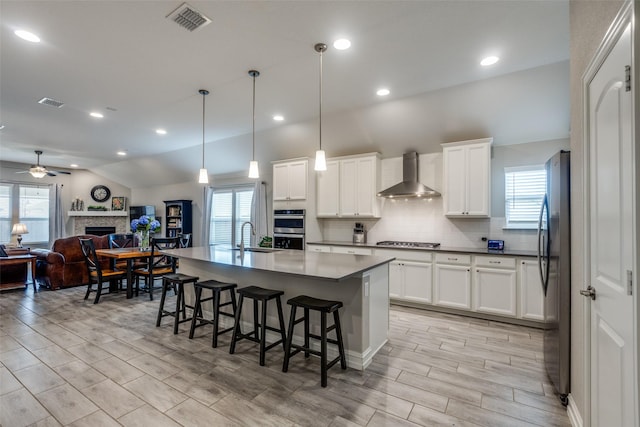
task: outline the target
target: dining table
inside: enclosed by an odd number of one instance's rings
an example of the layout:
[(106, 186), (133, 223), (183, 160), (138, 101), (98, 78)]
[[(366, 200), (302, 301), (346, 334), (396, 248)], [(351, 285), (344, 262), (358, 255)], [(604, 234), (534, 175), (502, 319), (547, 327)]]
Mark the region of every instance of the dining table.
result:
[(123, 247), (125, 248), (100, 249), (96, 249), (96, 255), (118, 260), (125, 260), (127, 265), (126, 271), (127, 277), (126, 298), (129, 299), (133, 297), (133, 270), (134, 261), (141, 259), (148, 259), (152, 254), (151, 249), (146, 250), (142, 250), (138, 247)]

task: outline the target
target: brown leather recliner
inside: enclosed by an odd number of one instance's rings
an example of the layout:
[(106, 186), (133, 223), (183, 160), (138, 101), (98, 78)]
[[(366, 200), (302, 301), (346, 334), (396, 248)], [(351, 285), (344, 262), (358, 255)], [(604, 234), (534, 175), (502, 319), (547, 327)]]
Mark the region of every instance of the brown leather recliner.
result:
[[(87, 268), (79, 240), (81, 238), (92, 238), (96, 249), (108, 248), (108, 236), (80, 235), (65, 238), (57, 239), (54, 243), (51, 250), (43, 249), (33, 249), (31, 253), (37, 256), (36, 267), (36, 276), (41, 286), (46, 286), (53, 290), (61, 288), (83, 285), (87, 284), (89, 280)], [(109, 261), (105, 259), (105, 267), (109, 266)]]

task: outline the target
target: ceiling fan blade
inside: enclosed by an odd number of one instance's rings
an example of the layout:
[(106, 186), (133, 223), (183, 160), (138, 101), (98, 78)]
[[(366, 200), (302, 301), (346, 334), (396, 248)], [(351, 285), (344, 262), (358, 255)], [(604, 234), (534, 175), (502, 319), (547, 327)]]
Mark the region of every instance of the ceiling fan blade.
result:
[(63, 174), (70, 175), (71, 173), (71, 172), (56, 170), (48, 170), (48, 172), (56, 174)]
[(23, 171), (18, 171), (14, 173), (18, 173), (17, 174), (29, 173), (29, 171), (27, 170)]

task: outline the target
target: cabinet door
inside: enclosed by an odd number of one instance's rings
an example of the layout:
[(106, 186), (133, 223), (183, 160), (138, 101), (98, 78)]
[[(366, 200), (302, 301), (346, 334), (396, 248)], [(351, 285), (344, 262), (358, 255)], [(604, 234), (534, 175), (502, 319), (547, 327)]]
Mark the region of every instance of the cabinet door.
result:
[(470, 266), (463, 266), (436, 264), (435, 269), (435, 281), (434, 304), (438, 305), (470, 310), (471, 309), (470, 286)]
[(316, 216), (319, 217), (335, 217), (339, 215), (340, 182), (339, 175), (339, 170), (340, 166), (339, 161), (327, 161), (327, 170), (317, 174), (317, 193)]
[(349, 159), (340, 161), (340, 212), (341, 216), (351, 217), (356, 216), (357, 210), (357, 179), (358, 175), (357, 170), (357, 159)]
[(432, 303), (432, 265), (428, 263), (413, 262), (407, 261), (402, 261), (404, 272), (404, 299), (417, 302), (426, 303)]
[(481, 312), (503, 315), (516, 316), (516, 274), (515, 270), (503, 269), (481, 268), (476, 268), (474, 274), (474, 310)]
[(466, 188), (466, 215), (473, 216), (490, 216), (490, 144), (479, 144), (477, 145), (471, 145), (467, 147), (466, 164), (467, 179)]
[(444, 209), (446, 215), (463, 215), (466, 210), (466, 176), (465, 147), (451, 147), (444, 149), (444, 179), (445, 183), (443, 196), (445, 204)]
[(403, 285), (404, 280), (403, 275), (403, 269), (401, 263), (397, 261), (392, 261), (389, 265), (389, 296), (392, 298), (396, 298), (400, 299), (404, 296)]
[(377, 204), (376, 187), (376, 159), (372, 157), (359, 159), (357, 163), (357, 185), (356, 196), (357, 200), (356, 213), (357, 216), (375, 217), (377, 215), (376, 202)]
[(307, 161), (297, 161), (289, 164), (288, 182), (289, 194), (289, 200), (305, 200), (307, 196)]
[(539, 275), (538, 264), (537, 260), (522, 260), (520, 264), (520, 278), (519, 282), (520, 286), (519, 290), (520, 294), (520, 317), (525, 319), (540, 320), (544, 320), (544, 297)]
[(288, 200), (289, 194), (289, 179), (288, 164), (282, 163), (284, 164), (275, 164), (273, 167), (273, 200)]

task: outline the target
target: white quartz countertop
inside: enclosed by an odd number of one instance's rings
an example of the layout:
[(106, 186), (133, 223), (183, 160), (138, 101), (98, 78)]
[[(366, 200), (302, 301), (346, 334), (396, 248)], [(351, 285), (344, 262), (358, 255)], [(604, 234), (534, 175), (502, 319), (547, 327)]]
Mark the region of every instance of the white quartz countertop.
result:
[(343, 280), (394, 260), (396, 258), (385, 256), (347, 255), (343, 254), (321, 253), (296, 250), (284, 250), (267, 253), (246, 251), (241, 258), (239, 251), (231, 250), (229, 246), (219, 245), (213, 245), (206, 247), (199, 247), (164, 250), (164, 253), (183, 259), (188, 259), (209, 262), (214, 264), (304, 276), (338, 281)]

